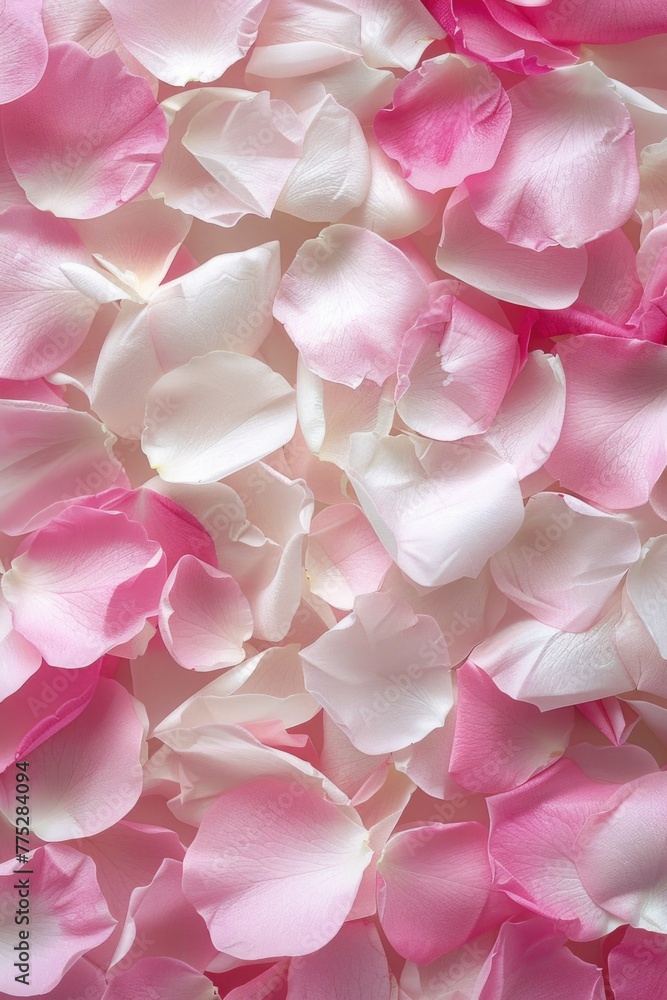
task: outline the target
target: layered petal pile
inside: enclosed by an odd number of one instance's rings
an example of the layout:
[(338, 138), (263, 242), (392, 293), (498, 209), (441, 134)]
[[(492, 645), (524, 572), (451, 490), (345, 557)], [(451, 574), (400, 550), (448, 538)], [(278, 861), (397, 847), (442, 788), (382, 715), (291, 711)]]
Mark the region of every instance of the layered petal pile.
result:
[(0, 6), (0, 800), (0, 997), (103, 1000), (661, 1000), (667, 993), (667, 10), (663, 0), (8, 0)]

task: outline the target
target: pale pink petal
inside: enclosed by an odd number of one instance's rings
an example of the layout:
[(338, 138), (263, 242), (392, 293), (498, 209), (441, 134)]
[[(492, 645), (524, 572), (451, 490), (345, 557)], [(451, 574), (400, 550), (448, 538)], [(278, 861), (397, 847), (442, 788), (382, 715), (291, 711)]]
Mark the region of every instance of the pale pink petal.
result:
[(0, 23), (0, 50), (2, 54), (0, 65), (0, 104), (6, 104), (15, 100), (33, 89), (39, 81), (46, 67), (48, 56), (48, 47), (42, 20), (42, 0), (6, 0), (2, 12)]
[(320, 712), (320, 705), (306, 692), (297, 643), (280, 647), (271, 647), (224, 673), (196, 692), (162, 720), (160, 728), (193, 727), (214, 722), (245, 725), (259, 722), (278, 721), (287, 729), (301, 724)]
[(184, 867), (184, 892), (206, 921), (216, 948), (239, 958), (254, 959), (285, 955), (304, 955), (320, 949), (335, 936), (347, 916), (371, 854), (366, 839), (367, 835), (353, 808), (337, 806), (295, 783), (264, 779), (240, 787), (221, 796), (206, 813), (186, 857)]
[(494, 164), (508, 128), (511, 116), (510, 103), (497, 78), (482, 64), (473, 64), (454, 54), (448, 54), (427, 60), (399, 83), (394, 93), (392, 107), (380, 111), (374, 122), (374, 131), (384, 151), (400, 163), (404, 176), (417, 188), (432, 192), (457, 186), (469, 175), (490, 169)]
[(409, 427), (426, 437), (442, 441), (449, 441), (484, 432), (489, 428), (504, 398), (518, 358), (518, 342), (514, 334), (450, 295), (436, 297), (405, 336), (398, 364), (397, 413)]
[(26, 682), (38, 671), (42, 663), (42, 656), (33, 645), (14, 629), (11, 611), (4, 595), (0, 589), (0, 656), (3, 666), (3, 670), (0, 679), (0, 703), (23, 687)]
[(91, 958), (106, 969), (113, 956), (122, 931), (132, 893), (137, 887), (148, 886), (165, 859), (174, 859), (181, 862), (185, 853), (176, 833), (160, 827), (141, 825), (123, 820), (93, 837), (80, 838), (75, 841), (76, 848), (94, 860), (98, 881), (112, 916), (118, 921), (113, 933), (91, 953)]
[(170, 209), (163, 202), (146, 199), (130, 202), (115, 210), (113, 214), (96, 219), (80, 220), (74, 226), (92, 256), (108, 271), (138, 297), (146, 299), (162, 282), (178, 249), (188, 234), (192, 220), (181, 213)]
[(565, 412), (566, 399), (565, 380), (560, 359), (540, 351), (530, 351), (524, 365), (504, 398), (494, 420), (484, 436), (500, 457), (515, 466), (520, 480), (540, 469), (549, 458), (559, 439)]
[(41, 994), (44, 1000), (70, 1000), (75, 997), (87, 998), (91, 997), (101, 997), (104, 992), (106, 980), (104, 972), (86, 956), (75, 963), (63, 977), (55, 988), (47, 994)]
[(259, 23), (267, 5), (267, 0), (232, 0), (224, 5), (203, 6), (195, 0), (172, 0), (166, 3), (161, 0), (103, 0), (103, 4), (112, 15), (114, 26), (122, 42), (137, 59), (160, 79), (177, 87), (182, 87), (192, 81), (212, 82), (218, 79), (226, 69), (244, 56), (254, 41)]
[(379, 593), (357, 597), (352, 613), (301, 653), (306, 687), (358, 749), (367, 754), (380, 754), (400, 749), (422, 738), (443, 723), (453, 701), (446, 646), (436, 622), (428, 616), (416, 616), (406, 602), (389, 594)]
[(474, 936), (474, 929), (485, 906), (491, 887), (491, 873), (487, 852), (487, 829), (478, 823), (451, 823), (419, 827), (396, 834), (389, 841), (378, 864), (378, 905), (382, 927), (393, 947), (404, 957), (412, 961), (425, 964), (458, 947)]
[(412, 70), (431, 41), (442, 38), (444, 34), (438, 23), (418, 0), (348, 0), (350, 7), (361, 15), (361, 35), (364, 58), (370, 67), (398, 67), (408, 70)]
[(628, 928), (622, 941), (614, 946), (608, 955), (609, 980), (616, 1000), (634, 1000), (635, 996), (657, 997), (667, 989), (667, 961), (664, 936), (645, 931)]
[(300, 356), (297, 371), (297, 404), (299, 424), (308, 448), (323, 462), (332, 462), (344, 470), (348, 464), (351, 435), (358, 432), (373, 432), (377, 434), (388, 434), (392, 428), (395, 411), (393, 399), (394, 393), (394, 382), (391, 378), (382, 387), (367, 378), (354, 388), (337, 382), (325, 381), (308, 369)]
[(442, 210), (443, 201), (442, 196), (435, 196), (425, 191), (419, 190), (405, 180), (399, 164), (384, 152), (371, 129), (367, 128), (365, 134), (368, 152), (370, 156), (370, 182), (365, 198), (359, 206), (351, 210), (343, 217), (342, 222), (370, 230), (389, 241), (395, 241), (407, 237), (429, 225)]
[(601, 970), (593, 964), (584, 961), (566, 947), (565, 935), (553, 933), (552, 925), (547, 921), (535, 918), (520, 922), (509, 921), (504, 924), (481, 972), (472, 994), (475, 1000), (515, 1000), (522, 996), (547, 997), (551, 1000), (605, 1000), (605, 988)]
[(210, 979), (185, 963), (171, 957), (151, 957), (140, 959), (127, 970), (112, 978), (100, 1000), (136, 1000), (140, 998), (166, 1000), (218, 1000), (219, 994)]
[(117, 54), (112, 52), (95, 59), (75, 42), (65, 42), (50, 46), (48, 66), (38, 85), (28, 94), (3, 110), (3, 125), (7, 158), (30, 202), (40, 209), (71, 218), (89, 218), (103, 215), (135, 197), (147, 188), (157, 169), (167, 138), (167, 123), (145, 80), (130, 74)]
[(639, 719), (638, 714), (626, 702), (614, 697), (584, 703), (577, 706), (579, 712), (583, 715), (615, 746), (619, 746), (625, 743)]
[(298, 115), (307, 127), (301, 158), (288, 177), (276, 204), (276, 209), (305, 220), (337, 222), (348, 211), (361, 203), (366, 195), (370, 181), (371, 167), (366, 141), (355, 114), (337, 103), (331, 95), (326, 94)]
[(338, 504), (328, 507), (316, 516), (312, 523), (305, 560), (311, 590), (335, 607), (347, 610), (351, 609), (357, 596), (377, 591), (392, 561), (360, 508), (353, 504)]
[(666, 795), (667, 773), (658, 772), (640, 777), (618, 789), (586, 823), (578, 837), (576, 863), (583, 884), (594, 901), (620, 922), (663, 934), (667, 933), (667, 910), (665, 891), (667, 880)]
[(441, 957), (425, 966), (407, 962), (401, 974), (400, 985), (409, 1000), (470, 1000), (478, 977), (495, 939), (495, 933), (486, 933)]
[(361, 55), (361, 17), (347, 6), (334, 0), (273, 0), (262, 23), (248, 63), (248, 73), (271, 78), (280, 78), (319, 73), (355, 59)]
[(587, 818), (601, 809), (614, 791), (616, 786), (592, 780), (571, 760), (563, 759), (517, 788), (491, 797), (488, 801), (491, 817), (489, 849), (495, 882), (519, 903), (553, 921), (574, 940), (592, 940), (609, 932), (621, 923), (593, 901), (584, 888), (577, 867), (578, 853), (577, 838)]
[(147, 313), (147, 321), (158, 359), (166, 371), (186, 363), (193, 357), (217, 350), (229, 350), (242, 354), (253, 355), (270, 332), (273, 324), (272, 305), (280, 280), (280, 248), (277, 240), (239, 252), (215, 256), (197, 268), (161, 287), (151, 298)]
[(451, 196), (444, 215), (442, 237), (436, 260), (440, 269), (497, 298), (522, 305), (547, 309), (559, 309), (570, 305), (576, 300), (586, 275), (587, 257), (584, 248), (570, 249), (557, 246), (548, 246), (539, 253), (531, 249), (508, 242), (497, 232), (483, 226), (472, 210), (465, 186), (460, 186)]
[[(101, 678), (91, 701), (80, 714), (29, 754), (32, 829), (42, 840), (59, 841), (93, 835), (112, 826), (130, 810), (139, 797), (142, 787), (141, 749), (144, 738), (144, 728), (131, 697), (116, 681)], [(1, 778), (5, 794), (9, 795), (14, 773), (7, 771)]]
[(91, 663), (110, 649), (140, 632), (147, 618), (157, 613), (160, 592), (166, 575), (164, 555), (159, 545), (148, 538), (143, 528), (120, 513), (92, 510), (75, 505), (59, 515), (45, 527), (28, 537), (10, 569), (2, 578), (2, 589), (12, 611), (15, 628), (38, 648), (46, 660), (54, 666), (82, 667)]
[(582, 286), (576, 305), (583, 305), (594, 309), (620, 324), (625, 323), (639, 304), (642, 292), (642, 288), (637, 272), (636, 255), (634, 247), (622, 230), (616, 230), (587, 245), (588, 265), (585, 281)]
[[(257, 359), (226, 351), (214, 351), (166, 374), (155, 383), (148, 395), (146, 403), (146, 427), (142, 436), (142, 447), (152, 467), (167, 481), (190, 483), (212, 483), (248, 466), (286, 444), (292, 438), (296, 424), (295, 394), (285, 379)], [(226, 386), (225, 394), (220, 393), (220, 385)]]
[(376, 928), (369, 922), (353, 921), (345, 923), (335, 938), (316, 953), (292, 960), (289, 966), (287, 982), (289, 1000), (377, 1000), (397, 1000), (396, 983), (388, 965), (384, 949)]
[(504, 694), (482, 670), (469, 663), (457, 670), (457, 701), (456, 724), (449, 768), (450, 774), (469, 791), (490, 794), (506, 791), (523, 783), (559, 758), (566, 748), (574, 722), (574, 712), (568, 708), (542, 713), (533, 705), (517, 701)]
[(615, 509), (639, 506), (645, 502), (667, 463), (667, 395), (665, 391), (667, 355), (662, 345), (643, 341), (591, 334), (570, 339), (559, 348), (567, 386), (566, 413), (560, 440), (547, 464), (548, 470), (565, 487), (604, 507)]
[(388, 576), (384, 586), (407, 599), (417, 614), (430, 614), (439, 623), (453, 666), (465, 660), (473, 648), (494, 631), (506, 612), (507, 600), (495, 585), (487, 564), (476, 578), (464, 577), (442, 587), (426, 591), (409, 585), (400, 575)]
[[(25, 968), (17, 969), (7, 957), (0, 967), (0, 988), (5, 994), (31, 996), (46, 993), (55, 988), (68, 970), (86, 953), (109, 936), (115, 923), (109, 912), (96, 880), (94, 865), (91, 860), (72, 848), (64, 845), (46, 845), (30, 853), (28, 869), (32, 872), (27, 878), (30, 890), (29, 925), (29, 959)], [(18, 891), (14, 886), (18, 877), (14, 872), (17, 863), (10, 861), (0, 865), (0, 907), (3, 913), (14, 914), (18, 904)], [(6, 957), (15, 954), (12, 949), (19, 944), (20, 926), (3, 918), (0, 928), (0, 944)], [(29, 978), (23, 983), (17, 983), (14, 976), (27, 973)]]
[(470, 658), (492, 677), (500, 689), (513, 698), (533, 704), (543, 711), (620, 694), (633, 688), (632, 673), (617, 633), (621, 619), (620, 603), (614, 600), (604, 615), (588, 630), (578, 634), (562, 631), (526, 616), (505, 625), (475, 648)]
[(632, 124), (628, 111), (603, 74), (589, 62), (528, 79), (509, 90), (513, 118), (499, 157), (491, 171), (467, 179), (471, 205), (481, 223), (517, 245), (539, 251), (551, 246), (578, 247), (623, 225), (634, 210), (640, 188)]
[[(97, 310), (97, 302), (77, 285), (77, 277), (82, 271), (90, 274), (94, 262), (69, 222), (56, 219), (27, 206), (7, 209), (0, 218), (0, 296), (5, 324), (0, 360), (0, 376), (15, 379), (31, 379), (55, 371), (74, 354), (84, 340)], [(111, 291), (106, 300), (115, 297)], [(117, 298), (123, 294), (119, 288)]]
[(253, 355), (270, 331), (273, 323), (272, 304), (280, 279), (279, 246), (274, 242), (238, 253), (216, 256), (188, 273), (162, 286), (151, 296), (149, 304), (143, 308), (133, 303), (123, 303), (115, 323), (101, 348), (95, 368), (91, 397), (93, 408), (104, 422), (124, 437), (136, 439), (141, 436), (147, 392), (164, 373), (189, 362), (193, 357), (221, 349)]
[[(182, 141), (185, 148), (224, 190), (228, 204), (226, 219), (222, 219), (219, 212), (215, 221), (223, 225), (232, 226), (248, 212), (268, 219), (274, 209), (284, 186), (301, 157), (306, 126), (286, 102), (271, 99), (267, 90), (259, 94), (248, 93), (240, 98), (208, 102), (191, 119)], [(153, 188), (160, 190), (159, 177)]]
[(160, 603), (160, 631), (169, 652), (185, 668), (199, 670), (216, 670), (240, 663), (245, 657), (243, 645), (252, 635), (253, 626), (250, 608), (237, 583), (229, 574), (220, 571), (191, 555), (184, 555), (174, 568), (165, 585)]
[(665, 622), (665, 609), (667, 605), (667, 588), (665, 584), (665, 566), (667, 559), (667, 534), (649, 540), (642, 550), (641, 556), (629, 572), (626, 585), (627, 594), (649, 633), (654, 640), (662, 657), (667, 657), (667, 630)]
[(407, 775), (416, 786), (433, 798), (447, 800), (454, 798), (458, 795), (465, 799), (465, 792), (449, 772), (449, 767), (456, 714), (455, 705), (446, 716), (444, 726), (437, 728), (420, 741), (392, 754), (392, 761), (396, 769)]
[(149, 885), (133, 889), (123, 931), (111, 964), (112, 969), (123, 972), (132, 964), (138, 950), (141, 958), (166, 956), (183, 962), (200, 971), (204, 971), (216, 954), (203, 919), (185, 898), (182, 889), (182, 861), (165, 858)]
[(574, 497), (549, 492), (532, 495), (526, 506), (523, 525), (509, 544), (491, 559), (491, 568), (496, 585), (517, 605), (545, 624), (571, 632), (582, 632), (592, 627), (601, 616), (606, 604), (630, 566), (639, 557), (640, 543), (635, 527), (625, 520), (604, 513)]
[(439, 586), (466, 576), (476, 577), (490, 556), (508, 542), (522, 523), (523, 506), (515, 470), (493, 454), (458, 443), (436, 442), (409, 438), (405, 435), (378, 438), (370, 434), (356, 434), (352, 440), (349, 475), (364, 511), (375, 531), (400, 568), (414, 581), (425, 586)]
[[(0, 530), (15, 535), (39, 526), (34, 517), (53, 503), (102, 490), (117, 484), (125, 485), (127, 481), (124, 471), (111, 449), (115, 439), (107, 434), (100, 423), (88, 414), (58, 405), (0, 400), (0, 469), (2, 473), (2, 486), (0, 490)], [(47, 513), (42, 524), (50, 519)]]
[(16, 206), (24, 206), (28, 204), (24, 191), (18, 183), (7, 160), (4, 145), (4, 140), (1, 133), (1, 115), (0, 117), (0, 212), (4, 212), (7, 209)]
[(356, 388), (366, 377), (380, 385), (394, 372), (403, 336), (427, 302), (427, 286), (402, 252), (372, 232), (345, 225), (336, 225), (325, 229), (319, 237), (304, 244), (284, 277), (277, 297), (274, 311), (301, 353), (308, 368), (323, 378)]

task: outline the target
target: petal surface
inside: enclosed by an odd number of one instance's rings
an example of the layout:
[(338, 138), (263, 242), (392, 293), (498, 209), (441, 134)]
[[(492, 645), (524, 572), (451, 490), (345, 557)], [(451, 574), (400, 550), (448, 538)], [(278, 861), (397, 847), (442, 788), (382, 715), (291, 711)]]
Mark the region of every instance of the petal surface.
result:
[(158, 167), (167, 138), (167, 122), (146, 81), (129, 73), (115, 51), (95, 59), (75, 42), (63, 42), (50, 47), (47, 67), (38, 86), (3, 111), (3, 124), (7, 159), (31, 203), (44, 211), (52, 211), (54, 215), (83, 219), (104, 215), (140, 194), (148, 187)]

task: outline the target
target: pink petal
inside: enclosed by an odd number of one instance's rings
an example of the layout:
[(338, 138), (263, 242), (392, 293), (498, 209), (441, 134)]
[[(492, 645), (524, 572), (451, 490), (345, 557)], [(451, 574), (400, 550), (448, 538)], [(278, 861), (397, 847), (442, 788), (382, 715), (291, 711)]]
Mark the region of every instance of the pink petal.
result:
[(491, 874), (487, 853), (487, 829), (477, 823), (453, 823), (419, 827), (396, 834), (389, 841), (378, 864), (378, 899), (381, 924), (392, 946), (403, 956), (414, 962), (425, 964), (458, 947), (474, 936), (473, 930), (485, 906), (491, 887)]
[(545, 624), (571, 632), (584, 632), (599, 620), (608, 601), (630, 566), (639, 557), (640, 543), (635, 528), (625, 520), (604, 513), (576, 498), (554, 493), (537, 493), (527, 501), (523, 525), (509, 544), (492, 558), (491, 569), (497, 586), (516, 604)]
[(530, 351), (523, 367), (512, 384), (484, 438), (504, 460), (512, 464), (521, 480), (540, 469), (549, 458), (559, 439), (565, 412), (566, 398), (564, 373), (560, 359), (540, 351)]
[(581, 288), (577, 303), (595, 309), (617, 323), (622, 324), (628, 320), (641, 300), (642, 288), (638, 275), (635, 250), (631, 242), (621, 230), (616, 230), (587, 245), (588, 265), (585, 281)]
[(11, 609), (16, 629), (38, 648), (46, 660), (54, 666), (83, 667), (140, 632), (147, 618), (156, 613), (161, 589), (165, 578), (165, 560), (160, 545), (149, 540), (143, 528), (120, 513), (94, 510), (73, 506), (52, 520), (48, 525), (27, 538), (9, 570), (2, 579), (2, 589)]
[(367, 754), (389, 753), (419, 740), (443, 723), (453, 702), (446, 647), (437, 623), (429, 616), (416, 616), (406, 602), (389, 594), (379, 593), (357, 597), (353, 612), (302, 652), (306, 687), (358, 749)]
[(42, 21), (42, 0), (7, 0), (3, 7), (0, 25), (0, 51), (2, 51), (2, 61), (0, 65), (0, 105), (14, 101), (33, 89), (38, 83), (46, 67), (48, 56), (48, 48)]
[(439, 586), (466, 576), (476, 577), (490, 556), (508, 542), (520, 526), (523, 516), (523, 506), (515, 470), (492, 454), (457, 443), (428, 441), (403, 435), (378, 438), (370, 434), (358, 434), (353, 437), (349, 473), (362, 507), (375, 531), (400, 568), (414, 581), (425, 586)]
[[(123, 486), (127, 481), (123, 469), (112, 451), (113, 442), (100, 423), (88, 414), (59, 405), (0, 400), (0, 467), (3, 477), (0, 492), (0, 529), (13, 536), (40, 525), (34, 518), (55, 502), (103, 490), (120, 482)], [(50, 519), (47, 513), (42, 524)]]
[(663, 772), (641, 776), (620, 788), (587, 820), (578, 837), (576, 863), (582, 882), (592, 899), (620, 922), (663, 934), (667, 933), (667, 908), (665, 901), (667, 843), (665, 813), (667, 774)]
[(480, 222), (514, 244), (539, 251), (551, 246), (578, 247), (621, 226), (633, 211), (638, 197), (639, 181), (632, 123), (627, 110), (606, 77), (590, 63), (530, 78), (510, 90), (512, 121), (500, 154), (492, 170), (468, 179), (471, 205)]
[(554, 42), (577, 44), (583, 42), (608, 44), (618, 42), (627, 42), (637, 38), (664, 33), (667, 29), (667, 18), (663, 4), (658, 0), (641, 0), (637, 2), (626, 0), (612, 0), (605, 8), (604, 15), (587, 5), (570, 7), (565, 0), (553, 0), (549, 5), (531, 12), (531, 19), (543, 34)]
[(467, 1000), (474, 995), (473, 991), (481, 970), (494, 942), (495, 933), (487, 933), (425, 966), (407, 962), (401, 975), (400, 984), (408, 1000)]
[(218, 79), (228, 68), (244, 56), (254, 41), (259, 23), (266, 8), (267, 0), (236, 0), (214, 8), (203, 7), (195, 0), (165, 2), (158, 0), (104, 0), (103, 4), (112, 16), (115, 29), (124, 45), (142, 64), (160, 79), (180, 88), (192, 81), (211, 82)]
[[(145, 731), (130, 695), (115, 681), (101, 678), (92, 699), (80, 714), (29, 754), (32, 826), (36, 835), (45, 840), (58, 841), (93, 835), (112, 826), (128, 812), (139, 798), (143, 777), (140, 758)], [(9, 796), (14, 774), (6, 771), (1, 779), (5, 793)]]
[(546, 921), (534, 918), (519, 922), (510, 921), (504, 924), (483, 968), (473, 994), (476, 1000), (514, 1000), (522, 996), (547, 997), (551, 1000), (605, 1000), (605, 989), (601, 969), (580, 959), (567, 948), (564, 935), (554, 934), (551, 925)]
[(579, 856), (577, 838), (587, 818), (602, 808), (615, 789), (614, 785), (594, 781), (585, 775), (572, 760), (563, 759), (522, 786), (490, 798), (491, 830), (489, 847), (495, 883), (519, 903), (553, 921), (574, 940), (592, 940), (609, 932), (621, 923), (592, 900), (584, 887), (577, 867)]
[(381, 385), (395, 369), (403, 336), (427, 302), (427, 287), (402, 252), (372, 232), (345, 225), (337, 225), (326, 228), (317, 240), (308, 240), (301, 248), (281, 284), (274, 311), (301, 353), (308, 368), (325, 379), (356, 388), (365, 377)]
[(183, 962), (200, 971), (204, 971), (216, 954), (203, 919), (185, 898), (182, 889), (182, 862), (165, 858), (149, 885), (135, 888), (130, 901), (127, 917), (121, 938), (110, 966), (117, 971), (125, 971), (132, 962), (138, 949), (142, 958), (166, 956)]
[(289, 1000), (370, 1000), (397, 1000), (396, 983), (389, 969), (384, 949), (376, 928), (372, 924), (360, 921), (346, 922), (335, 938), (316, 953), (293, 959), (289, 966), (287, 981)]
[(518, 352), (517, 337), (512, 333), (448, 294), (435, 299), (405, 336), (398, 365), (397, 412), (408, 426), (426, 437), (449, 441), (487, 431), (503, 400), (513, 374)]
[[(108, 910), (96, 880), (94, 865), (91, 860), (69, 846), (50, 844), (31, 852), (27, 868), (33, 873), (28, 876), (30, 895), (30, 928), (28, 978), (29, 988), (17, 983), (14, 977), (27, 970), (18, 970), (6, 959), (0, 967), (0, 990), (13, 996), (19, 995), (18, 990), (29, 996), (46, 993), (55, 988), (68, 970), (86, 953), (109, 936), (115, 923)], [(17, 864), (13, 860), (0, 865), (0, 904), (3, 913), (15, 913), (18, 900), (15, 869)], [(0, 927), (0, 940), (6, 955), (11, 954), (14, 946), (19, 944), (19, 927), (13, 920)]]
[(136, 1000), (140, 997), (155, 998), (162, 1000), (218, 1000), (219, 995), (210, 979), (183, 962), (171, 957), (150, 957), (140, 959), (128, 970), (116, 976), (111, 980), (102, 996), (101, 1000)]
[(91, 958), (106, 969), (109, 965), (121, 936), (131, 897), (137, 887), (148, 886), (165, 859), (183, 860), (184, 850), (175, 832), (155, 826), (144, 826), (123, 820), (92, 837), (80, 838), (75, 842), (78, 850), (90, 857), (95, 865), (98, 881), (112, 916), (118, 921), (113, 933), (91, 953)]
[(426, 61), (401, 81), (394, 92), (392, 106), (379, 112), (374, 123), (374, 131), (384, 151), (400, 163), (404, 176), (417, 188), (432, 192), (457, 186), (470, 174), (489, 170), (494, 164), (508, 128), (511, 115), (510, 103), (497, 78), (483, 64), (470, 64), (454, 54), (449, 53)]
[[(308, 954), (323, 947), (336, 935), (350, 909), (371, 854), (366, 841), (367, 834), (351, 807), (339, 807), (297, 784), (263, 778), (224, 794), (206, 813), (186, 857), (184, 868), (184, 892), (207, 922), (215, 947), (222, 951), (246, 959)], [(270, 839), (260, 834), (268, 824)], [(275, 920), (277, 906), (283, 919)]]
[[(565, 373), (567, 392), (565, 419), (560, 439), (548, 463), (548, 470), (565, 487), (604, 507), (615, 509), (639, 506), (645, 502), (667, 463), (667, 398), (664, 393), (667, 356), (662, 345), (642, 341), (590, 334), (565, 342), (559, 350)], [(605, 413), (604, 424), (599, 419), (599, 412)], [(638, 440), (642, 440), (642, 448), (635, 446)], [(586, 434), (582, 436), (581, 427), (586, 427)]]
[(305, 564), (309, 578), (311, 591), (335, 607), (347, 610), (351, 609), (357, 596), (377, 591), (392, 561), (361, 510), (355, 504), (337, 504), (324, 509), (313, 521), (309, 536)]
[(0, 772), (17, 760), (23, 760), (39, 746), (67, 725), (81, 713), (93, 696), (99, 675), (99, 663), (78, 671), (59, 670), (43, 663), (15, 693), (4, 698), (0, 704), (0, 718), (2, 737), (0, 756)]
[(27, 206), (7, 209), (0, 218), (0, 301), (2, 305), (5, 327), (0, 358), (0, 376), (15, 379), (31, 379), (55, 371), (75, 353), (85, 338), (97, 309), (97, 303), (77, 288), (65, 266), (91, 267), (93, 261), (69, 222), (56, 219)]
[[(168, 482), (210, 483), (241, 470), (286, 444), (292, 438), (296, 424), (296, 410), (293, 390), (284, 378), (257, 359), (226, 351), (214, 351), (166, 374), (155, 383), (146, 400), (146, 428), (142, 437), (142, 447), (152, 467)], [(224, 395), (219, 394), (221, 383), (228, 387)]]
[(199, 670), (216, 670), (240, 663), (245, 657), (243, 643), (252, 636), (253, 626), (250, 608), (237, 583), (229, 574), (220, 571), (191, 555), (185, 555), (177, 563), (165, 585), (160, 605), (160, 631), (168, 650), (184, 668)]
[(450, 774), (465, 788), (485, 795), (505, 791), (523, 783), (559, 758), (566, 748), (574, 722), (574, 713), (568, 708), (542, 713), (535, 706), (514, 700), (505, 695), (482, 670), (469, 663), (457, 670), (457, 701), (456, 724), (449, 768)]
[(667, 989), (667, 958), (665, 954), (665, 937), (645, 931), (628, 928), (622, 941), (611, 949), (608, 959), (610, 985), (616, 1000), (633, 1000), (638, 995), (649, 997), (657, 997)]
[(580, 713), (586, 718), (615, 746), (620, 746), (627, 740), (638, 720), (638, 715), (626, 702), (614, 697), (584, 703), (577, 706)]
[(130, 75), (116, 52), (94, 59), (77, 43), (65, 42), (50, 46), (47, 69), (35, 89), (2, 111), (7, 159), (33, 206), (70, 218), (90, 218), (103, 215), (135, 197), (147, 188), (157, 169), (167, 138), (167, 123), (144, 79)]
[(121, 491), (113, 490), (82, 502), (87, 506), (98, 506), (102, 509), (118, 511), (142, 525), (148, 537), (160, 545), (165, 555), (167, 571), (171, 571), (182, 556), (193, 555), (215, 567), (217, 562), (213, 538), (196, 517), (176, 502), (150, 489), (144, 487), (135, 490)]
[(444, 215), (442, 237), (436, 260), (440, 269), (497, 298), (522, 305), (548, 309), (564, 308), (576, 300), (586, 274), (587, 258), (584, 249), (568, 249), (557, 246), (548, 246), (539, 253), (529, 248), (508, 242), (497, 232), (484, 226), (473, 212), (465, 185), (459, 187), (451, 196)]

